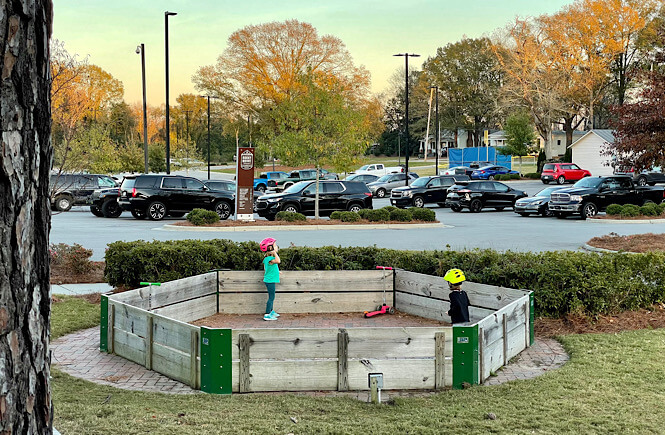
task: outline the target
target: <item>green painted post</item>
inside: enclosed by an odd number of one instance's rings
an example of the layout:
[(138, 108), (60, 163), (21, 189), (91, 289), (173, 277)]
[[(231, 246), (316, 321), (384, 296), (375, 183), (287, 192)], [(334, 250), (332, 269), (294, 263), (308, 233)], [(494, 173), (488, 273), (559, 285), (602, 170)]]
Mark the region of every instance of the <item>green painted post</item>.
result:
[(453, 389), (462, 389), (464, 383), (474, 385), (479, 383), (479, 357), (478, 334), (478, 325), (470, 326), (459, 326), (453, 325)]
[(529, 344), (530, 346), (534, 344), (535, 336), (534, 328), (535, 314), (535, 298), (534, 293), (532, 290), (529, 295), (530, 303), (530, 307), (529, 311), (530, 315), (529, 323), (530, 333), (530, 342)]
[(100, 328), (100, 351), (104, 352), (108, 352), (108, 296), (101, 295), (101, 305)]
[(213, 394), (232, 394), (232, 360), (231, 356), (232, 346), (232, 338), (231, 329), (214, 329), (201, 327), (200, 335), (201, 339), (201, 355), (200, 359), (201, 387), (202, 391)]

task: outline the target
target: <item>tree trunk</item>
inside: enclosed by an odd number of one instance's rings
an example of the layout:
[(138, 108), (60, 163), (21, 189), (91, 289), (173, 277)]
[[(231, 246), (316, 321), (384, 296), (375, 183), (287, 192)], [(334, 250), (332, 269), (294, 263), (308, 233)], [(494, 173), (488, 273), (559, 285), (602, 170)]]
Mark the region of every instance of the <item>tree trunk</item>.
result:
[(319, 181), (319, 166), (317, 163), (316, 167), (316, 171), (315, 190), (315, 219), (319, 219), (319, 186), (320, 188)]
[(0, 80), (0, 132), (2, 144), (0, 148), (0, 200), (2, 212), (0, 216), (0, 434), (51, 434), (53, 412), (50, 387), (50, 361), (49, 342), (50, 320), (49, 249), (50, 212), (48, 199), (49, 173), (52, 158), (50, 108), (49, 45), (51, 29), (52, 5), (50, 0), (3, 0), (0, 4), (0, 65), (2, 69)]

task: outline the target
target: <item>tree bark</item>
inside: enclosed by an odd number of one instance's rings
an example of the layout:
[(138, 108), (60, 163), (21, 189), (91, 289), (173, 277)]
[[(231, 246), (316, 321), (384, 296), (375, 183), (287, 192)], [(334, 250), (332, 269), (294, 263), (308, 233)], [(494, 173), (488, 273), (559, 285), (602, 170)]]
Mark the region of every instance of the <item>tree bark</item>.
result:
[(48, 199), (49, 173), (52, 159), (50, 105), (49, 41), (51, 32), (52, 4), (50, 0), (1, 0), (0, 5), (0, 132), (0, 332), (0, 434), (48, 434), (52, 432), (53, 412), (50, 387), (50, 354), (49, 350), (50, 318), (49, 251), (50, 212)]

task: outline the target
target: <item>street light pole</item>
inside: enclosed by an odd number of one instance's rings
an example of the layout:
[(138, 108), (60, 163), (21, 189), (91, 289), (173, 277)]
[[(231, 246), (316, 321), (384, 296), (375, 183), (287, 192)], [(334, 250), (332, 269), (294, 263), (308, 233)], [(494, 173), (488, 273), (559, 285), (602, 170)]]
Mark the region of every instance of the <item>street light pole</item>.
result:
[(435, 94), (435, 111), (436, 133), (436, 140), (435, 144), (436, 150), (436, 167), (435, 174), (439, 176), (439, 165), (440, 143), (439, 118), (439, 114), (438, 109), (439, 109), (438, 98), (438, 85), (429, 87), (435, 89), (436, 96)]
[(166, 119), (166, 124), (165, 128), (166, 134), (166, 173), (170, 175), (170, 128), (169, 121), (170, 123), (169, 108), (169, 44), (168, 21), (168, 17), (178, 15), (174, 12), (164, 11), (165, 25), (165, 77), (166, 99), (166, 109), (165, 113)]
[(149, 170), (148, 145), (147, 130), (147, 112), (146, 89), (145, 62), (145, 52), (144, 45), (142, 42), (136, 49), (136, 53), (141, 55), (142, 77), (143, 110), (143, 128), (144, 150), (144, 173), (148, 174)]
[(409, 101), (408, 90), (409, 80), (408, 61), (409, 57), (420, 57), (420, 54), (406, 53), (399, 53), (392, 56), (399, 57), (405, 57), (405, 138), (406, 142), (405, 163), (405, 168), (406, 176), (405, 185), (408, 186), (409, 180), (409, 163), (410, 147), (409, 124)]

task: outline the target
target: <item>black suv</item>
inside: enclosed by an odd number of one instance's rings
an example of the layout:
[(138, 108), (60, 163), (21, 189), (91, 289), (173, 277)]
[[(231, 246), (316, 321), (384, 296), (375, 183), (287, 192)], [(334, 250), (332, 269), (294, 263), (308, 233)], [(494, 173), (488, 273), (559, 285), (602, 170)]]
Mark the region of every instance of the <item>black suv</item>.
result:
[[(345, 181), (319, 180), (319, 211), (321, 215), (328, 215), (334, 211), (357, 211), (363, 208), (372, 209), (372, 195), (367, 186), (361, 182)], [(315, 207), (316, 181), (302, 181), (291, 186), (278, 194), (266, 194), (256, 200), (256, 211), (259, 216), (272, 220), (279, 211), (298, 212), (307, 215), (315, 215)]]
[(119, 217), (122, 213), (122, 209), (118, 203), (119, 193), (119, 189), (117, 188), (108, 188), (95, 190), (88, 200), (87, 202), (90, 206), (90, 210), (92, 214), (98, 217), (115, 218)]
[(447, 189), (455, 184), (459, 181), (469, 181), (468, 175), (442, 175), (436, 176), (421, 177), (415, 180), (407, 187), (393, 188), (391, 192), (391, 205), (401, 208), (410, 206), (421, 207), (428, 203), (436, 203), (441, 207), (445, 206), (445, 202), (447, 195)]
[(106, 175), (98, 174), (77, 174), (61, 173), (50, 175), (50, 197), (51, 209), (54, 211), (69, 211), (73, 205), (82, 205), (87, 204), (89, 199), (95, 190), (102, 188), (113, 188), (118, 186), (117, 182), (112, 178)]
[(446, 203), (453, 211), (458, 212), (465, 208), (469, 208), (470, 211), (475, 213), (479, 212), (485, 207), (490, 207), (500, 211), (507, 207), (515, 208), (515, 203), (518, 199), (528, 196), (525, 192), (514, 189), (500, 182), (494, 181), (472, 181), (462, 188), (449, 191)]
[(129, 210), (135, 218), (140, 219), (162, 220), (167, 214), (174, 217), (181, 217), (186, 213), (196, 208), (208, 209), (217, 212), (221, 219), (226, 219), (233, 213), (234, 205), (233, 193), (229, 191), (212, 190), (204, 185), (200, 180), (190, 177), (171, 175), (161, 175), (144, 174), (125, 177), (121, 185), (118, 201), (123, 210)]

